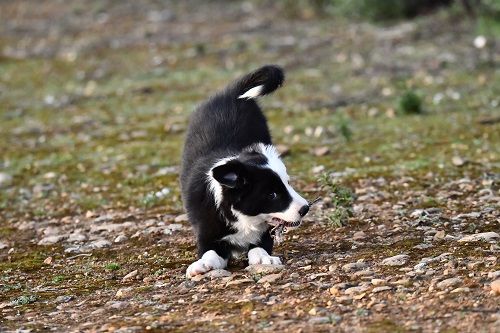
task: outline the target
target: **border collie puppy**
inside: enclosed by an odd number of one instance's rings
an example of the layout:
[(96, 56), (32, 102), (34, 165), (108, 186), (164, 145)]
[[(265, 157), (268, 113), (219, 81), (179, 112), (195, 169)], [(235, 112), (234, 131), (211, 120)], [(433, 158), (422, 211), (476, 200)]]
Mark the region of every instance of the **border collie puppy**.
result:
[(289, 183), (289, 177), (276, 149), (272, 144), (267, 122), (255, 99), (272, 92), (282, 85), (284, 78), (282, 68), (272, 65), (267, 65), (242, 77), (200, 105), (191, 117), (184, 148), (181, 176), (182, 197), (190, 221), (196, 234), (199, 259), (189, 266), (186, 273), (187, 278), (215, 269), (224, 269), (233, 253), (248, 253), (249, 264), (282, 264), (278, 257), (272, 256), (273, 242), (270, 223), (278, 224), (283, 223), (288, 227), (298, 227), (309, 209), (309, 203), (294, 190)]

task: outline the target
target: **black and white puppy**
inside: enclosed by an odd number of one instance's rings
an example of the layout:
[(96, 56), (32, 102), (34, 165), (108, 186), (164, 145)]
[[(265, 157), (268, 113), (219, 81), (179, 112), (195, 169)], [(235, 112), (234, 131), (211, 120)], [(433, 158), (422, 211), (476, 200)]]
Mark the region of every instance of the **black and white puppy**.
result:
[(271, 225), (267, 222), (286, 222), (290, 226), (298, 226), (302, 218), (309, 211), (309, 203), (291, 187), (286, 168), (272, 142), (266, 119), (255, 100), (259, 96), (269, 94), (281, 86), (284, 80), (284, 75), (280, 66), (268, 65), (242, 77), (200, 105), (191, 117), (184, 148), (181, 181), (182, 195), (187, 214), (196, 234), (199, 259), (189, 266), (186, 273), (188, 278), (215, 269), (225, 268), (232, 254), (248, 251), (248, 264), (281, 264), (279, 257), (271, 256), (274, 243), (270, 233)]

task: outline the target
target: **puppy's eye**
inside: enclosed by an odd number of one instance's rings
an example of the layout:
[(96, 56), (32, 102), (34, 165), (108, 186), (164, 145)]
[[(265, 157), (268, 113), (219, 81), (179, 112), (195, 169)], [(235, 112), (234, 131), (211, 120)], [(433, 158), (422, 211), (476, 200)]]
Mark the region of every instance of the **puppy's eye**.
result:
[(273, 192), (268, 195), (269, 199), (273, 200), (277, 198), (277, 193), (275, 192)]

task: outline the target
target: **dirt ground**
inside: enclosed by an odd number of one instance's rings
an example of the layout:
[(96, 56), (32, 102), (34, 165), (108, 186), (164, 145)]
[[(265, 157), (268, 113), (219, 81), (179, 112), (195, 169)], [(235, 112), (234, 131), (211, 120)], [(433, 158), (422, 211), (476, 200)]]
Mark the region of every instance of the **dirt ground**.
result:
[[(0, 14), (0, 332), (56, 331), (61, 332), (244, 332), (261, 331), (294, 332), (500, 332), (500, 235), (500, 123), (499, 36), (478, 31), (474, 21), (453, 11), (441, 11), (410, 21), (378, 26), (334, 16), (292, 15), (290, 8), (268, 2), (190, 1), (1, 1)], [(274, 248), (285, 266), (257, 266), (247, 269), (244, 258), (234, 260), (226, 271), (214, 271), (191, 281), (185, 279), (185, 269), (195, 258), (195, 243), (180, 202), (178, 175), (183, 134), (191, 111), (201, 101), (239, 75), (268, 62), (283, 65), (288, 78), (283, 88), (262, 100), (276, 142), (282, 151), (295, 187), (308, 198), (322, 197), (300, 228), (287, 234), (283, 243)], [(408, 115), (398, 112), (399, 99), (409, 90), (422, 98), (423, 113)]]

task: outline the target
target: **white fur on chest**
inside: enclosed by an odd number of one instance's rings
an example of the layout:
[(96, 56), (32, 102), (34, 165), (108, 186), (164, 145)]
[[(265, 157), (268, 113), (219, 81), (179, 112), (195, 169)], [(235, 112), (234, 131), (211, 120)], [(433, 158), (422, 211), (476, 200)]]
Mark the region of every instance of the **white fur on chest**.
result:
[(257, 245), (261, 238), (263, 233), (267, 232), (268, 226), (264, 219), (260, 216), (248, 216), (234, 210), (232, 210), (233, 214), (236, 216), (237, 220), (232, 223), (232, 227), (236, 229), (236, 233), (226, 236), (222, 239), (239, 246), (244, 248), (252, 244)]

